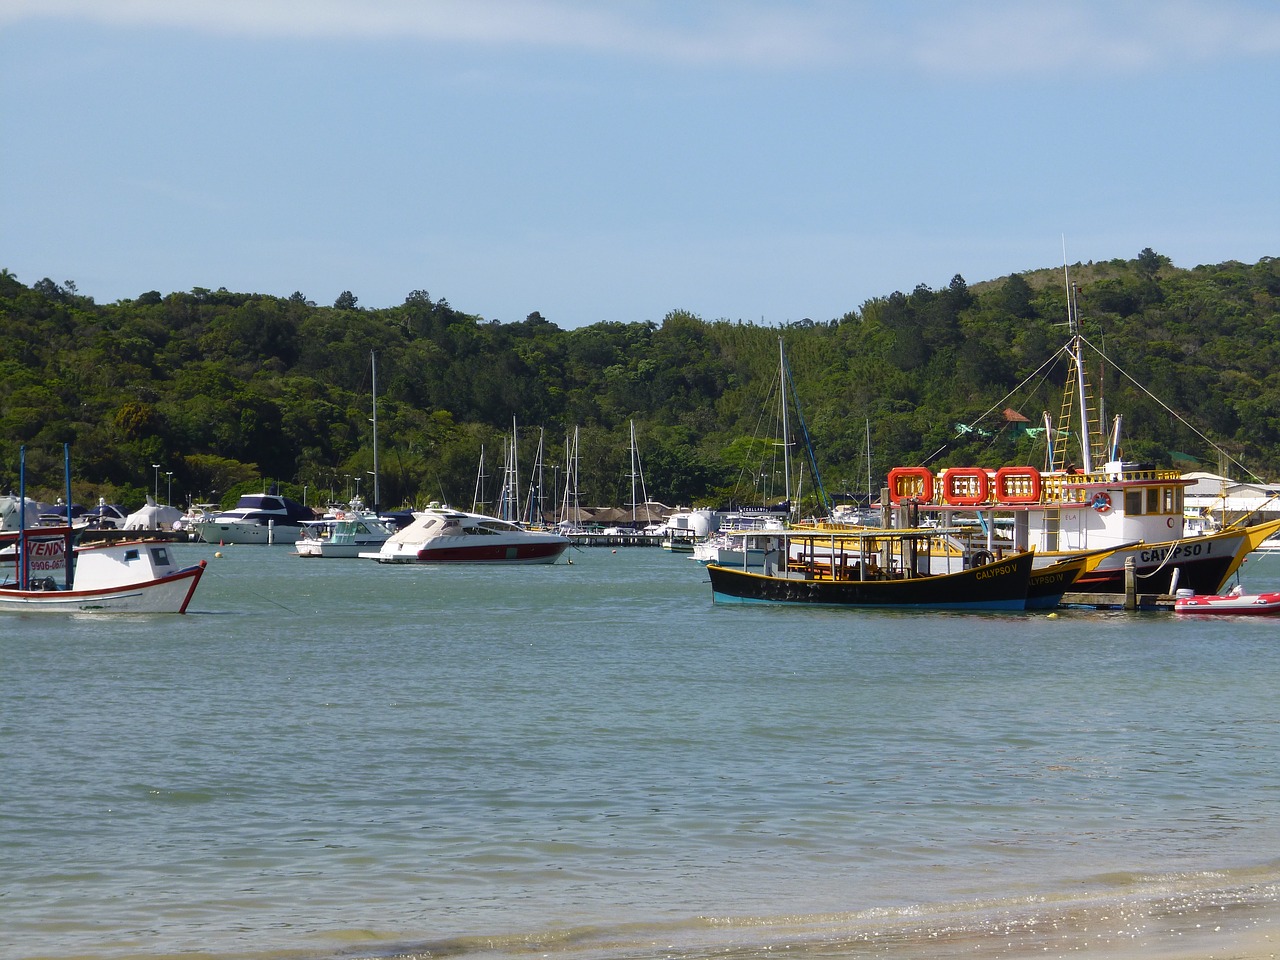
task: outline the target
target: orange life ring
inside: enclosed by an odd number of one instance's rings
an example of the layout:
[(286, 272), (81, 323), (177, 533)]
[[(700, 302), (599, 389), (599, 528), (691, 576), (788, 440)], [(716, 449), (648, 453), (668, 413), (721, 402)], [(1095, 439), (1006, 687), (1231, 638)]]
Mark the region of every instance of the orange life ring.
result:
[(983, 468), (964, 468), (956, 467), (945, 470), (942, 475), (942, 498), (945, 503), (958, 506), (975, 506), (986, 501), (990, 491), (988, 474)]
[(1098, 491), (1091, 497), (1090, 504), (1094, 510), (1101, 514), (1108, 512), (1111, 508), (1112, 502), (1111, 497), (1106, 492)]
[(895, 467), (890, 470), (887, 481), (891, 503), (896, 505), (904, 499), (917, 499), (922, 502), (932, 502), (934, 480), (932, 472), (926, 467)]
[(1042, 492), (1042, 476), (1037, 468), (1026, 466), (1010, 466), (1000, 468), (996, 471), (995, 482), (995, 495), (997, 500), (1004, 504), (1031, 504), (1040, 502)]

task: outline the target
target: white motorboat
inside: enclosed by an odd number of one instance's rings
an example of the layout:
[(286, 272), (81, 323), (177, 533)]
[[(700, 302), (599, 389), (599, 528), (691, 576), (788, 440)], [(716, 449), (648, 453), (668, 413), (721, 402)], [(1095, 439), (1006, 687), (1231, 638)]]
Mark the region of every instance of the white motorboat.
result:
[[(26, 529), (10, 537), (17, 547), (13, 564), (0, 580), (0, 610), (20, 612), (90, 613), (184, 613), (204, 572), (206, 561), (181, 568), (175, 561), (170, 543), (146, 540), (91, 544), (70, 549), (75, 531), (66, 527)], [(69, 571), (65, 560), (69, 554), (73, 558)]]
[(392, 528), (372, 515), (339, 513), (331, 518), (304, 524), (302, 533), (295, 545), (297, 556), (313, 558), (355, 558), (366, 552), (377, 551), (393, 533)]
[(570, 544), (569, 538), (549, 531), (529, 530), (507, 521), (481, 514), (471, 513), (432, 503), (425, 511), (415, 511), (413, 522), (389, 537), (377, 552), (363, 552), (359, 556), (385, 563), (483, 563), (506, 564), (550, 564), (555, 562)]
[(726, 524), (719, 530), (693, 545), (693, 559), (704, 564), (714, 563), (722, 566), (741, 567), (758, 567), (762, 565), (767, 551), (774, 545), (768, 533), (782, 531), (785, 527), (783, 519), (771, 512), (762, 511), (757, 513), (735, 513), (725, 517)]
[(241, 496), (233, 509), (194, 523), (192, 527), (203, 541), (210, 544), (294, 544), (303, 532), (302, 524), (315, 520), (314, 512), (301, 504), (276, 494), (265, 493)]

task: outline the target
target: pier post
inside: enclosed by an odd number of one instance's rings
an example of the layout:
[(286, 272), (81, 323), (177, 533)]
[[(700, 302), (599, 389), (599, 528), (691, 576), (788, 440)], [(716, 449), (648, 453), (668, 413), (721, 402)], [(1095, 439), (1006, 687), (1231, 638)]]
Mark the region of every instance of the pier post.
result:
[(1128, 611), (1137, 610), (1136, 571), (1135, 558), (1131, 556), (1126, 558), (1124, 574), (1125, 578), (1125, 594), (1124, 609)]

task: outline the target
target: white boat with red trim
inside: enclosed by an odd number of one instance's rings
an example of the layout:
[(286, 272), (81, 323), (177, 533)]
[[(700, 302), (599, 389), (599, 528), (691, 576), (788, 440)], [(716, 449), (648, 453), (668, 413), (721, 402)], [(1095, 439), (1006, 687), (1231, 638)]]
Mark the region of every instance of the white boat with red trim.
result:
[(377, 552), (363, 552), (359, 556), (385, 563), (553, 564), (571, 543), (568, 537), (548, 531), (528, 529), (507, 521), (481, 514), (471, 513), (434, 503), (422, 511), (415, 511), (413, 522), (390, 536)]
[[(204, 571), (207, 561), (183, 568), (176, 563), (171, 544), (151, 539), (88, 544), (71, 549), (75, 531), (65, 528), (31, 528), (6, 537), (15, 544), (14, 563), (0, 582), (0, 611), (70, 613), (185, 613)], [(68, 555), (72, 558), (69, 568), (65, 560)]]

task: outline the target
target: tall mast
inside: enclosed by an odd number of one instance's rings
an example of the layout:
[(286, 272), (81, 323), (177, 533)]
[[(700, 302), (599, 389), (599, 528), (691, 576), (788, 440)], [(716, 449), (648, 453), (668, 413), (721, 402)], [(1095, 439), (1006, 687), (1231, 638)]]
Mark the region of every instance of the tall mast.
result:
[(480, 453), (476, 485), (473, 499), (472, 512), (481, 513), (486, 512), (482, 509), (488, 503), (483, 500), (484, 491), (485, 469), (485, 451), (483, 443), (480, 448)]
[(789, 514), (792, 510), (791, 503), (791, 489), (789, 465), (789, 434), (786, 383), (787, 376), (785, 355), (782, 337), (779, 337), (780, 374), (780, 387), (781, 421), (784, 470), (784, 484)]
[(868, 507), (873, 502), (872, 479), (872, 462), (870, 440), (870, 420), (866, 417), (865, 447), (866, 451), (867, 483)]
[(372, 387), (372, 431), (373, 453), (373, 497), (371, 506), (375, 511), (379, 509), (380, 501), (379, 474), (379, 450), (377, 420), (377, 391), (376, 352), (371, 351)]
[(636, 520), (636, 512), (638, 504), (636, 498), (637, 464), (637, 452), (634, 420), (630, 420), (630, 457), (631, 469), (630, 473), (631, 485), (632, 522)]

